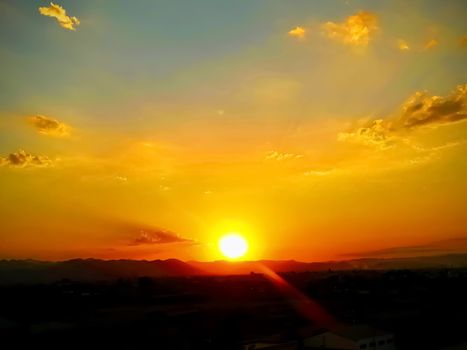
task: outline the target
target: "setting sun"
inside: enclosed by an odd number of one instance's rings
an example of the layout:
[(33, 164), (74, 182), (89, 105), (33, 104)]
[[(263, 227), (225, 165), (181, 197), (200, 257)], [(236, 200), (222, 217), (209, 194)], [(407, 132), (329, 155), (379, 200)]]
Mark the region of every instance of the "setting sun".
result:
[(230, 259), (236, 259), (241, 257), (245, 255), (248, 249), (248, 244), (244, 237), (239, 234), (235, 233), (231, 233), (221, 237), (219, 241), (219, 249), (224, 256)]
[(467, 283), (467, 0), (438, 1), (350, 0), (304, 1), (162, 0), (146, 1), (0, 0), (0, 123), (0, 344), (42, 344), (47, 348), (71, 339), (81, 349), (91, 342), (106, 343), (108, 348), (131, 342), (140, 347), (157, 342), (161, 349), (330, 349), (401, 350), (413, 348), (432, 350), (467, 348)]

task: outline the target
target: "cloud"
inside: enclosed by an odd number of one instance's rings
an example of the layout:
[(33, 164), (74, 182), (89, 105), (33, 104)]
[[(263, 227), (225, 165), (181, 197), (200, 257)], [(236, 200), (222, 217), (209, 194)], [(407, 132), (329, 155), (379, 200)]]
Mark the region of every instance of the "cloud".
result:
[(302, 39), (305, 37), (306, 33), (306, 32), (305, 28), (301, 27), (302, 26), (298, 26), (293, 29), (289, 31), (288, 30), (288, 35), (297, 38)]
[(124, 176), (120, 176), (118, 175), (113, 178), (119, 182), (121, 182), (126, 183), (128, 180), (128, 178)]
[(367, 46), (375, 31), (378, 29), (377, 24), (378, 20), (376, 15), (372, 13), (364, 11), (360, 11), (354, 15), (350, 16), (343, 22), (337, 23), (329, 21), (324, 24), (323, 28), (327, 36), (332, 39), (338, 40), (347, 45), (358, 46)]
[(322, 170), (316, 169), (311, 169), (304, 172), (304, 176), (317, 177), (327, 176), (335, 171), (335, 169), (320, 169)]
[(27, 167), (47, 167), (52, 165), (52, 160), (45, 156), (35, 155), (28, 153), (23, 150), (18, 151), (10, 154), (5, 157), (0, 157), (0, 166), (4, 166), (8, 165), (14, 167), (18, 167), (22, 168)]
[(28, 118), (28, 122), (41, 134), (50, 136), (61, 137), (66, 137), (70, 135), (71, 128), (67, 125), (55, 119), (40, 115), (36, 115)]
[(304, 156), (300, 154), (286, 153), (275, 151), (271, 151), (266, 154), (265, 159), (266, 160), (279, 161), (277, 162), (290, 160), (303, 158)]
[(424, 50), (429, 50), (434, 48), (438, 46), (439, 45), (439, 41), (435, 39), (430, 39), (432, 40), (427, 41), (425, 45), (424, 46)]
[(347, 142), (369, 146), (373, 146), (383, 150), (387, 149), (392, 147), (394, 143), (394, 138), (390, 130), (387, 125), (383, 119), (370, 120), (364, 127), (359, 128), (354, 131), (346, 132), (339, 133), (337, 139), (341, 142)]
[(76, 17), (72, 17), (68, 16), (65, 9), (59, 5), (55, 4), (51, 2), (49, 7), (39, 7), (39, 11), (42, 15), (51, 17), (56, 18), (60, 26), (66, 29), (71, 30), (75, 30), (75, 27), (79, 25), (80, 21)]
[(399, 50), (404, 51), (408, 51), (410, 50), (410, 46), (409, 46), (408, 42), (403, 39), (399, 39), (397, 43)]
[(139, 236), (132, 241), (129, 245), (148, 245), (157, 244), (174, 243), (193, 242), (192, 240), (183, 238), (176, 234), (172, 232), (166, 230), (158, 229), (141, 229), (139, 232)]
[(435, 96), (431, 96), (424, 92), (417, 92), (405, 102), (402, 108), (402, 114), (400, 118), (396, 123), (396, 127), (413, 128), (426, 125), (445, 124), (459, 121), (467, 118), (467, 84), (460, 85), (449, 95), (445, 97)]
[(408, 246), (387, 248), (379, 250), (362, 252), (352, 253), (341, 255), (347, 257), (366, 257), (383, 258), (404, 257), (417, 256), (438, 255), (450, 253), (467, 253), (467, 237), (459, 237), (430, 243), (428, 244)]
[(412, 131), (418, 128), (426, 126), (436, 127), (437, 126), (461, 121), (467, 119), (467, 84), (459, 86), (447, 96), (443, 97), (429, 95), (425, 92), (417, 92), (406, 101), (402, 106), (401, 111), (397, 117), (382, 119), (375, 119), (368, 122), (364, 126), (352, 131), (339, 133), (337, 139), (342, 142), (348, 142), (370, 146), (374, 146), (384, 150), (392, 147), (399, 138), (397, 133), (401, 131)]

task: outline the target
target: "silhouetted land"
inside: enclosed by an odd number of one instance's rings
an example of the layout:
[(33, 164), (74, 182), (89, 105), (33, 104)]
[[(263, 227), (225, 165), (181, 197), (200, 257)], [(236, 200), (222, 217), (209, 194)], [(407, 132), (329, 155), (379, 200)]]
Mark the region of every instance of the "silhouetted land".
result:
[(303, 272), (336, 270), (340, 271), (351, 270), (380, 270), (442, 268), (467, 268), (467, 254), (449, 254), (447, 255), (385, 259), (367, 258), (339, 261), (317, 262), (302, 262), (291, 260), (280, 261), (270, 260), (229, 262), (225, 261), (200, 262), (196, 261), (184, 262), (176, 259), (145, 261), (147, 260), (116, 260), (78, 259), (56, 262), (29, 260), (0, 260), (0, 285), (16, 283), (41, 283), (54, 282), (65, 278), (77, 281), (110, 281), (120, 278), (188, 276), (205, 275), (227, 275), (248, 274), (252, 272), (263, 272), (262, 267), (266, 267), (276, 272)]
[[(0, 287), (0, 333), (4, 344), (26, 345), (31, 344), (35, 346), (55, 344), (64, 348), (88, 348), (98, 345), (108, 347), (127, 344), (132, 348), (147, 346), (156, 349), (240, 349), (251, 339), (273, 340), (278, 343), (290, 344), (276, 349), (303, 349), (302, 342), (308, 331), (322, 327), (300, 315), (293, 300), (285, 296), (264, 275), (253, 273), (247, 275), (225, 276), (204, 276), (200, 275), (152, 278), (148, 277), (122, 278), (112, 280), (80, 282), (64, 279), (52, 283), (12, 284)], [(327, 309), (343, 324), (365, 324), (394, 333), (397, 349), (439, 349), (467, 341), (467, 268), (432, 268), (425, 269), (321, 271), (280, 273), (285, 280)]]

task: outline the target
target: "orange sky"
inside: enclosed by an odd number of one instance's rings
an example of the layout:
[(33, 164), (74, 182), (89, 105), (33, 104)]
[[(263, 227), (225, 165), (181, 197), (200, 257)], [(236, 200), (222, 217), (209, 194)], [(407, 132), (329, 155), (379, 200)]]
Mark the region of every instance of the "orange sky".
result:
[(352, 258), (387, 248), (435, 245), (438, 252), (465, 249), (450, 239), (467, 236), (467, 157), (467, 91), (465, 1), (451, 1), (448, 7), (438, 2), (368, 1), (290, 2), (261, 0), (234, 6), (230, 0), (204, 0), (191, 4), (180, 1), (130, 4), (126, 2), (65, 1), (56, 5), (8, 1), (0, 3), (1, 61), (0, 130), (0, 258), (68, 259), (76, 257), (204, 260), (221, 259), (216, 242), (225, 233), (238, 232), (248, 239), (250, 248), (244, 259), (293, 259), (305, 261)]

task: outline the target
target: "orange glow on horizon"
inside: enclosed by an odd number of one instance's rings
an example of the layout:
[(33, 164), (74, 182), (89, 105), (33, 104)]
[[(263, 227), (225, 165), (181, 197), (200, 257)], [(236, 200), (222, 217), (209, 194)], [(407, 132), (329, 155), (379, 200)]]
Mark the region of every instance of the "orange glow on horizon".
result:
[[(364, 2), (358, 10), (341, 2), (242, 1), (218, 0), (214, 6), (187, 0), (183, 8), (173, 2), (146, 2), (137, 6), (127, 1), (118, 6), (76, 2), (70, 9), (57, 5), (39, 8), (35, 2), (10, 1), (0, 5), (0, 23), (8, 38), (22, 32), (20, 40), (3, 40), (0, 44), (1, 65), (0, 86), (9, 94), (0, 94), (0, 258), (23, 258), (55, 260), (89, 257), (108, 259), (170, 259), (206, 261), (221, 259), (323, 261), (370, 257), (398, 257), (423, 252), (466, 252), (467, 248), (452, 238), (467, 237), (466, 199), (467, 195), (467, 66), (459, 64), (467, 52), (464, 3), (443, 7), (443, 16), (438, 16), (439, 6), (412, 2), (401, 17), (398, 2)], [(219, 249), (218, 240), (227, 233), (238, 232), (247, 242), (247, 249), (242, 245)], [(180, 20), (180, 15), (193, 12), (188, 20)], [(412, 248), (429, 245), (427, 250)]]

